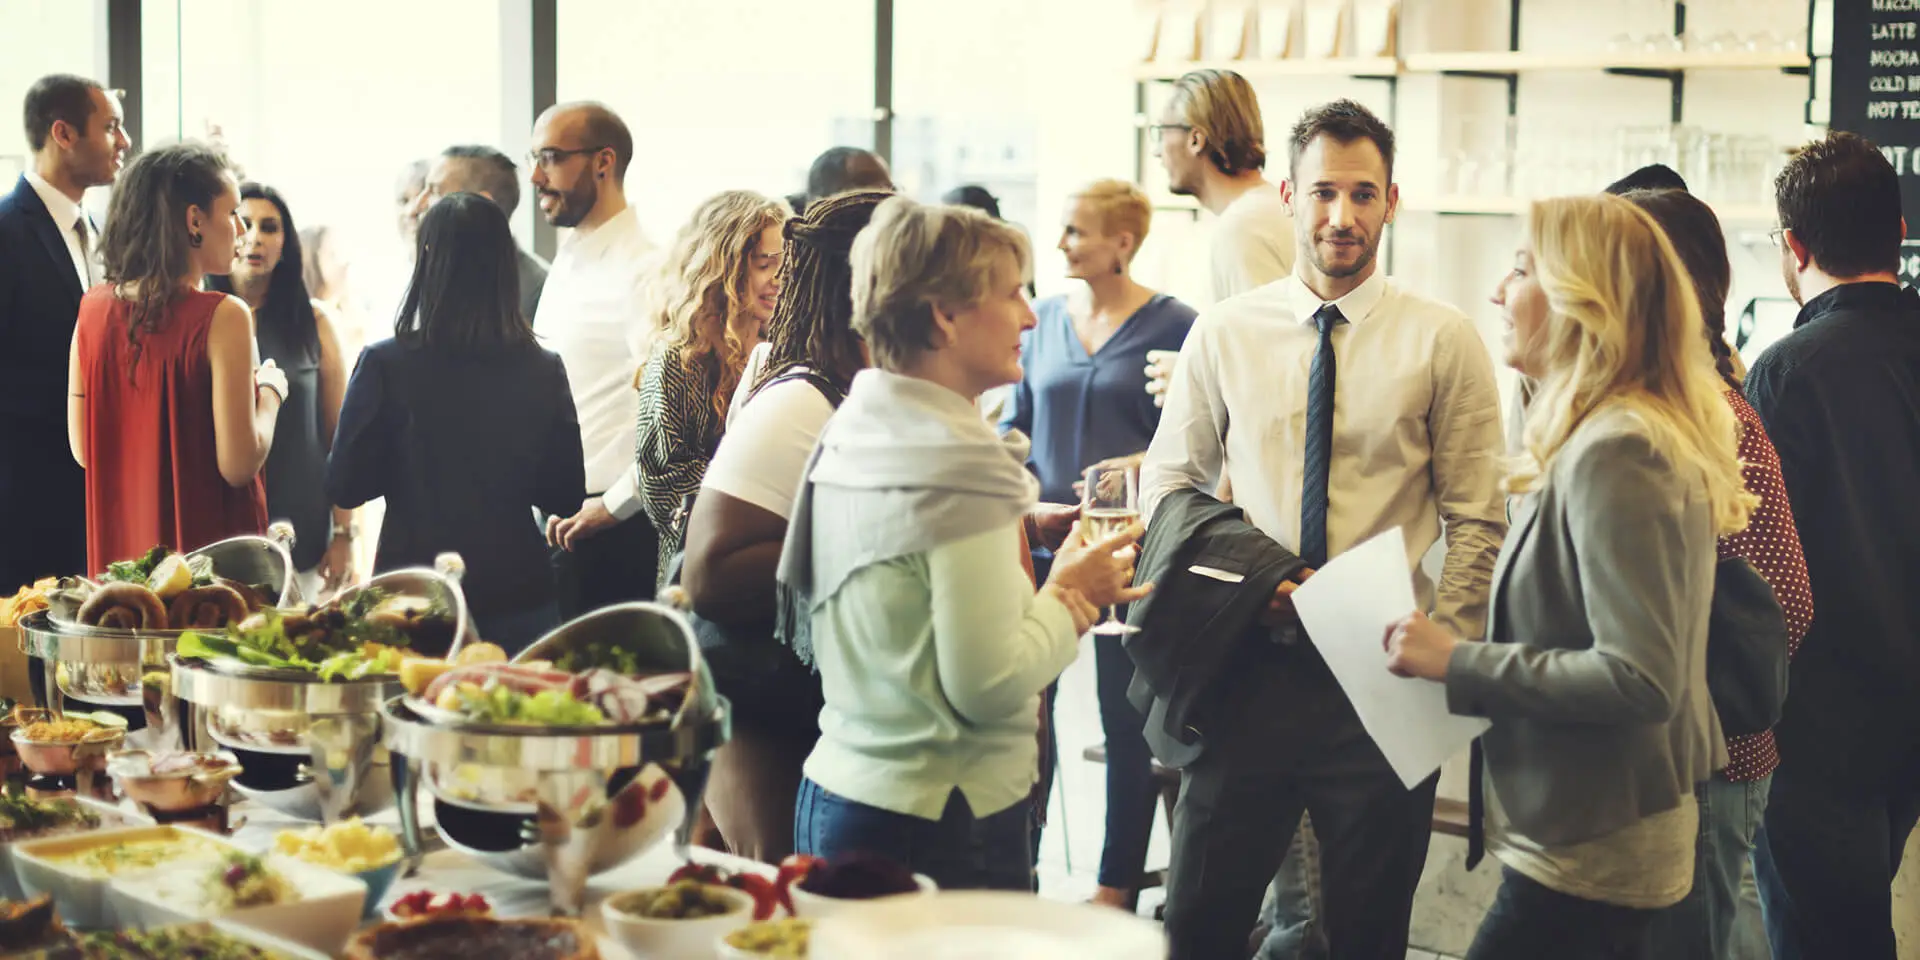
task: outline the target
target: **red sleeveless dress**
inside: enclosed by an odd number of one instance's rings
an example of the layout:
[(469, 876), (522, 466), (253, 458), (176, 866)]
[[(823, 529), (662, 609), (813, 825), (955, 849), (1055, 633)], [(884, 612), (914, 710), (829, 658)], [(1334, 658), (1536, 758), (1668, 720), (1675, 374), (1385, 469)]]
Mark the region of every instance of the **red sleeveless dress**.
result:
[(86, 463), (87, 542), (89, 571), (101, 573), (110, 562), (139, 557), (159, 543), (184, 552), (230, 536), (263, 533), (268, 522), (264, 486), (257, 474), (245, 487), (231, 487), (219, 473), (213, 416), (211, 370), (207, 347), (213, 313), (226, 294), (194, 291), (177, 297), (156, 329), (142, 334), (138, 360), (129, 376), (131, 349), (127, 334), (129, 304), (114, 297), (111, 286), (101, 284), (82, 298), (75, 333), (84, 402), (82, 449)]

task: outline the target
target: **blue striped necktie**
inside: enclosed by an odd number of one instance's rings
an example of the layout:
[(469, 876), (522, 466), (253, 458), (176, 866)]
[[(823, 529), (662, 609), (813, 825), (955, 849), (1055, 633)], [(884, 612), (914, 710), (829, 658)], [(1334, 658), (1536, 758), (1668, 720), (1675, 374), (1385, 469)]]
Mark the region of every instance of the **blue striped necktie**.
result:
[(1325, 564), (1328, 550), (1327, 519), (1336, 376), (1336, 360), (1332, 342), (1332, 330), (1346, 319), (1334, 304), (1326, 303), (1313, 316), (1319, 337), (1309, 374), (1301, 513), (1300, 556), (1308, 567), (1317, 569)]

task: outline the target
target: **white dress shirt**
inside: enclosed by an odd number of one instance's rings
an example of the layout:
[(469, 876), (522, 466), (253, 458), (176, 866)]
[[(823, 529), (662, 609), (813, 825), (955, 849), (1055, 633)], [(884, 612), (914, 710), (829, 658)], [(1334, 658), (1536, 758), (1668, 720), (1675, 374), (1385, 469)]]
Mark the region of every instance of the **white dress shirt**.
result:
[[(100, 275), (98, 265), (99, 236), (80, 204), (74, 201), (32, 170), (23, 175), (46, 207), (68, 250), (77, 279), (84, 293)], [(87, 236), (87, 248), (82, 249), (79, 236), (74, 229), (76, 222), (84, 223)], [(90, 259), (93, 266), (90, 278)]]
[(1212, 228), (1209, 245), (1212, 297), (1216, 303), (1292, 275), (1296, 246), (1291, 211), (1275, 185), (1264, 181), (1238, 197), (1222, 210)]
[(641, 510), (636, 457), (636, 424), (639, 400), (634, 378), (646, 359), (652, 337), (648, 295), (656, 259), (631, 206), (590, 231), (576, 230), (563, 241), (551, 266), (534, 319), (535, 332), (564, 360), (581, 428), (587, 493), (602, 493), (607, 510), (623, 521)]
[[(1500, 404), (1490, 356), (1469, 318), (1454, 308), (1400, 289), (1378, 272), (1336, 303), (1346, 320), (1331, 335), (1337, 361), (1327, 538), (1330, 557), (1395, 527), (1404, 528), (1418, 602), (1463, 638), (1482, 636), (1491, 574), (1506, 526), (1500, 462), (1503, 446)], [(1309, 369), (1319, 339), (1312, 317), (1324, 304), (1296, 275), (1218, 304), (1202, 315), (1184, 344), (1160, 422), (1141, 469), (1142, 510), (1149, 516), (1164, 494), (1182, 487), (1212, 490), (1224, 471), (1233, 477), (1234, 499), (1252, 523), (1290, 551), (1299, 549)], [(1421, 569), (1421, 560), (1439, 538), (1443, 520), (1448, 538), (1438, 590)]]

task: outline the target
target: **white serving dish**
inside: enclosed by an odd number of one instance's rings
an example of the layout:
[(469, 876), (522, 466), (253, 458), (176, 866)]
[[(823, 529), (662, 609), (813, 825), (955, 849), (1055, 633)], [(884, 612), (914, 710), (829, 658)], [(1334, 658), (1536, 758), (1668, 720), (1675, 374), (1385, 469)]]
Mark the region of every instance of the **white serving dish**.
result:
[(1102, 960), (1162, 960), (1168, 954), (1164, 933), (1157, 924), (1108, 907), (1051, 901), (1026, 893), (966, 891), (881, 899), (864, 909), (839, 912), (816, 923), (810, 941), (812, 956), (844, 960), (1056, 960), (1063, 957), (1098, 957)]
[[(753, 897), (744, 891), (725, 886), (705, 885), (708, 892), (723, 897), (735, 906), (730, 913), (698, 919), (651, 919), (616, 909), (613, 902), (628, 891), (610, 896), (601, 903), (601, 912), (607, 936), (641, 957), (703, 957), (717, 940), (751, 922), (754, 905)], [(640, 888), (657, 891), (660, 887)]]
[(45, 837), (32, 837), (10, 841), (0, 841), (0, 900), (22, 901), (27, 898), (17, 879), (12, 852), (13, 845), (29, 843), (43, 839), (56, 839), (78, 837), (107, 830), (138, 826), (150, 826), (155, 821), (141, 813), (129, 810), (93, 798), (76, 796), (67, 800), (105, 816), (119, 817), (124, 822), (117, 824), (104, 824), (100, 827), (87, 830), (61, 833)]
[(336, 873), (284, 855), (269, 853), (262, 858), (267, 866), (285, 876), (299, 892), (300, 898), (287, 903), (236, 909), (212, 917), (198, 899), (195, 879), (172, 873), (117, 878), (108, 885), (107, 899), (110, 911), (122, 924), (145, 929), (208, 919), (256, 930), (331, 956), (339, 951), (360, 922), (368, 886), (356, 876)]
[(873, 904), (902, 897), (929, 897), (938, 891), (938, 887), (931, 878), (923, 874), (915, 874), (914, 879), (919, 888), (916, 892), (896, 894), (884, 897), (865, 899), (849, 899), (829, 897), (806, 891), (796, 882), (789, 890), (796, 916), (814, 919), (819, 919), (848, 910), (858, 910)]
[[(176, 834), (189, 835), (210, 841), (218, 847), (238, 849), (222, 837), (206, 832), (178, 826), (135, 826), (26, 841), (14, 844), (12, 850), (13, 865), (23, 894), (29, 898), (45, 894), (53, 899), (64, 922), (78, 929), (94, 929), (115, 926), (115, 918), (108, 904), (107, 892), (112, 878), (91, 875), (53, 858), (103, 845), (164, 837)], [(133, 872), (178, 871), (183, 864), (170, 863), (163, 867), (136, 868)], [(203, 862), (210, 867), (215, 860), (208, 859)]]

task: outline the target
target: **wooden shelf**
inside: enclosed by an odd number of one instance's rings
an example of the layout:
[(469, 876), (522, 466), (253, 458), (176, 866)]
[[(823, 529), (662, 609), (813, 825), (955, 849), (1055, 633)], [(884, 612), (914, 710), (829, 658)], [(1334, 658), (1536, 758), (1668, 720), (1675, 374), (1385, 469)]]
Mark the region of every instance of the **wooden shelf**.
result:
[(1804, 52), (1765, 51), (1747, 52), (1684, 51), (1649, 53), (1594, 51), (1590, 52), (1545, 53), (1495, 51), (1491, 52), (1444, 52), (1407, 55), (1404, 61), (1405, 73), (1465, 72), (1494, 73), (1605, 70), (1681, 71), (1686, 70), (1776, 70), (1809, 67), (1810, 60)]
[(1144, 63), (1135, 69), (1136, 80), (1174, 80), (1189, 71), (1208, 68), (1231, 70), (1251, 79), (1275, 76), (1324, 76), (1391, 77), (1401, 73), (1401, 63), (1393, 57), (1368, 58), (1202, 61), (1167, 63), (1160, 62)]
[[(1446, 215), (1492, 216), (1519, 216), (1527, 213), (1530, 199), (1504, 196), (1447, 195), (1416, 196), (1403, 202), (1402, 207), (1406, 212), (1436, 213)], [(1712, 204), (1715, 214), (1729, 233), (1734, 225), (1770, 223), (1777, 217), (1773, 206), (1766, 204)]]

